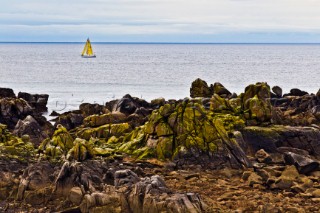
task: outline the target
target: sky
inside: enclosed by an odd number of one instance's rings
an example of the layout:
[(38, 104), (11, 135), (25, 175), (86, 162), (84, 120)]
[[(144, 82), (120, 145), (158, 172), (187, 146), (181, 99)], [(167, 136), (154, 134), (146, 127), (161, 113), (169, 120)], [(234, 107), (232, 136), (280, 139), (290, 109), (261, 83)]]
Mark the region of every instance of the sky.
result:
[(172, 42), (235, 43), (320, 43), (320, 0), (314, 0), (50, 0), (10, 0), (1, 2), (0, 13), (0, 41), (5, 42), (11, 41), (18, 42), (81, 42), (88, 37), (95, 42)]

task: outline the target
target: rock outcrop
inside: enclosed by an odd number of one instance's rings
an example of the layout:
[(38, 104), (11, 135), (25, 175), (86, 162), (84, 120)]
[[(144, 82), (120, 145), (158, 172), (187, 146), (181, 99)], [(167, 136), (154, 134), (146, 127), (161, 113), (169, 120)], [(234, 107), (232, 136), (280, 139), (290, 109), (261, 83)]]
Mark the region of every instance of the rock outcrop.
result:
[(24, 92), (19, 92), (18, 94), (18, 98), (25, 99), (23, 100), (27, 101), (30, 106), (33, 107), (35, 112), (39, 112), (40, 113), (45, 112), (48, 110), (46, 104), (47, 106), (49, 95), (45, 94), (31, 94)]

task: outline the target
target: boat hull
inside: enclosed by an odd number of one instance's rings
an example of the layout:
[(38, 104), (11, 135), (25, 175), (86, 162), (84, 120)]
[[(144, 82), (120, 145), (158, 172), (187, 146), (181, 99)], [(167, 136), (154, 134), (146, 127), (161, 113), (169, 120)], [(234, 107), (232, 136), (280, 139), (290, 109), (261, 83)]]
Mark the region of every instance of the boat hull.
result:
[(89, 56), (87, 55), (83, 55), (80, 57), (85, 58), (96, 58), (96, 55)]

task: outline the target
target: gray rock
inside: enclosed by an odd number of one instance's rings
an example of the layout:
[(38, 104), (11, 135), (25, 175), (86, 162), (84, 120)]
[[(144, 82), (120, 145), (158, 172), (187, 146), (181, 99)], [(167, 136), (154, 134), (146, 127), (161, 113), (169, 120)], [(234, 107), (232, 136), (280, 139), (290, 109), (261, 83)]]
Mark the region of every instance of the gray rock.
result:
[(303, 174), (307, 174), (318, 169), (319, 167), (319, 162), (308, 157), (302, 155), (296, 154), (292, 152), (286, 152), (284, 158), (286, 163), (290, 165), (295, 165), (299, 172), (299, 173)]
[(282, 97), (282, 89), (278, 86), (274, 86), (273, 88), (272, 86), (272, 91), (278, 96), (276, 97), (280, 97), (278, 98)]

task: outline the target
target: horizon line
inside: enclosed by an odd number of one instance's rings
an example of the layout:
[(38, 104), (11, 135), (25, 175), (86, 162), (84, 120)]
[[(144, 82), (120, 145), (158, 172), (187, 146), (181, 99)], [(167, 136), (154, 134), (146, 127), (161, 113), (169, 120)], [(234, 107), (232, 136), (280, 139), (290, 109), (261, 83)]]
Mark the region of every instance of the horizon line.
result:
[[(278, 45), (276, 44), (283, 45), (290, 45), (294, 44), (299, 45), (319, 45), (320, 43), (320, 42), (104, 42), (106, 41), (100, 42), (92, 42), (91, 40), (91, 43), (100, 44), (248, 44), (246, 45), (254, 44), (263, 44), (268, 45), (266, 44), (274, 45)], [(82, 42), (78, 41), (0, 41), (1, 44), (8, 43), (36, 43), (48, 43), (58, 43), (56, 44), (61, 43), (61, 44), (66, 43), (73, 44), (71, 43), (77, 44), (81, 44), (87, 42), (85, 41)]]

